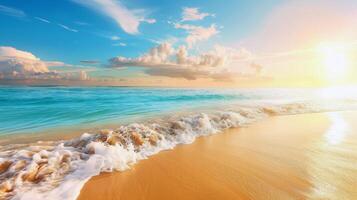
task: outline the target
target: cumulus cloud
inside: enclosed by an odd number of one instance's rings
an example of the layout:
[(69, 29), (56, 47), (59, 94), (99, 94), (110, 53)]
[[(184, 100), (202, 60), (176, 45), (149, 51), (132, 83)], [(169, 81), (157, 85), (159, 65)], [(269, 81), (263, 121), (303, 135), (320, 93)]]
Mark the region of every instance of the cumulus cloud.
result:
[(116, 67), (131, 66), (145, 66), (166, 65), (171, 65), (169, 58), (174, 52), (174, 50), (170, 43), (163, 43), (154, 48), (150, 49), (150, 51), (142, 56), (136, 58), (116, 57), (111, 59), (110, 61), (112, 65), (112, 66)]
[(189, 35), (185, 39), (189, 47), (192, 47), (196, 42), (207, 40), (213, 36), (219, 33), (219, 31), (214, 23), (208, 27), (205, 27), (192, 25), (176, 23), (175, 22), (174, 27), (177, 29), (181, 29), (185, 30), (188, 34)]
[(143, 55), (135, 58), (117, 57), (110, 59), (110, 67), (119, 67), (137, 66), (146, 67), (146, 73), (155, 76), (163, 76), (181, 78), (192, 80), (199, 78), (226, 79), (232, 76), (233, 72), (227, 67), (232, 61), (247, 59), (251, 56), (251, 53), (243, 49), (238, 50), (221, 46), (215, 46), (213, 50), (196, 55), (189, 55), (189, 52), (186, 46), (181, 46), (175, 50), (170, 43), (163, 43), (151, 49)]
[(26, 14), (21, 10), (10, 7), (4, 6), (5, 5), (0, 5), (0, 13), (2, 13), (2, 14), (10, 16), (15, 17), (21, 18), (26, 16)]
[(29, 52), (18, 50), (12, 47), (6, 47), (2, 46), (4, 47), (0, 47), (0, 56), (3, 58), (15, 58), (33, 60), (39, 60), (39, 58), (38, 58), (31, 53)]
[(133, 11), (126, 8), (123, 4), (118, 1), (112, 0), (71, 0), (81, 5), (83, 5), (97, 11), (102, 14), (107, 16), (111, 18), (126, 32), (130, 34), (135, 34), (139, 33), (138, 26), (139, 28), (140, 22), (144, 21), (150, 23), (154, 23), (157, 21), (153, 19), (146, 19), (142, 16), (138, 16), (138, 12)]
[(49, 73), (50, 71), (45, 63), (31, 53), (23, 51), (10, 47), (0, 47), (0, 78), (8, 78), (25, 77), (29, 76), (42, 74)]
[(182, 17), (181, 21), (192, 21), (201, 20), (208, 16), (214, 16), (213, 14), (205, 13), (200, 13), (198, 8), (194, 8), (186, 7), (184, 8), (183, 9)]
[[(49, 67), (64, 66), (72, 66), (59, 61), (43, 61), (39, 58), (29, 52), (23, 51), (12, 47), (0, 46), (0, 79), (4, 79), (8, 80), (15, 79), (41, 79), (52, 80), (69, 79), (73, 77), (77, 77), (78, 72), (74, 73), (61, 73), (54, 70), (50, 70)], [(83, 75), (79, 76), (83, 78)]]

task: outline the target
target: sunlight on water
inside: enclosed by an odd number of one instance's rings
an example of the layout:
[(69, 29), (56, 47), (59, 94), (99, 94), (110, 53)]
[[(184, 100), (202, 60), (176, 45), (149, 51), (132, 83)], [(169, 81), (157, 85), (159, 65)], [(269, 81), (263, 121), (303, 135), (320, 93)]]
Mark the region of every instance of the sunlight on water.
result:
[(328, 130), (325, 135), (326, 141), (327, 139), (328, 144), (335, 145), (339, 144), (343, 141), (347, 134), (349, 129), (348, 125), (340, 113), (329, 113), (329, 118), (331, 121), (331, 126)]
[(321, 141), (313, 144), (309, 152), (310, 152), (309, 168), (310, 180), (313, 186), (311, 193), (310, 199), (355, 199), (355, 188), (356, 180), (352, 177), (356, 177), (357, 172), (355, 167), (356, 157), (355, 153), (356, 139), (354, 132), (353, 125), (355, 118), (348, 118), (349, 115), (345, 113), (329, 113), (328, 116), (331, 122), (330, 127), (328, 127)]

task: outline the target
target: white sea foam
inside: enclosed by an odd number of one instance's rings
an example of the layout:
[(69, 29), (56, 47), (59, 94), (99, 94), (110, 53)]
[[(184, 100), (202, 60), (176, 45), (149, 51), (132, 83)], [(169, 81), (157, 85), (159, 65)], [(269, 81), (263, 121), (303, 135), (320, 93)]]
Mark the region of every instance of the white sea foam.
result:
[(163, 120), (157, 123), (134, 123), (111, 130), (103, 130), (98, 133), (84, 133), (81, 137), (66, 141), (48, 142), (39, 142), (35, 144), (21, 145), (10, 145), (0, 147), (0, 179), (2, 183), (0, 187), (0, 198), (32, 200), (41, 199), (75, 199), (79, 194), (82, 187), (90, 178), (103, 172), (124, 171), (140, 160), (164, 150), (173, 148), (177, 145), (192, 143), (197, 137), (215, 134), (229, 128), (246, 126), (269, 115), (292, 114), (321, 111), (321, 108), (316, 108), (312, 104), (300, 103), (293, 104), (248, 106), (214, 112), (194, 114), (173, 119)]

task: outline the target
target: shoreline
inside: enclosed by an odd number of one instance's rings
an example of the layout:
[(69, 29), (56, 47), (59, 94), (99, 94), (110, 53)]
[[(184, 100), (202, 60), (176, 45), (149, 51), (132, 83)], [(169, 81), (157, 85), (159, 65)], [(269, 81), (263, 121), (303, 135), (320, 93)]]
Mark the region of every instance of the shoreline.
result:
[[(158, 194), (167, 185), (177, 188), (194, 183), (193, 187), (199, 187), (196, 194), (187, 194), (193, 191), (180, 191), (178, 195), (185, 194), (181, 199), (186, 199), (192, 196), (201, 196), (201, 191), (216, 190), (222, 187), (226, 188), (237, 187), (233, 189), (235, 191), (242, 187), (246, 187), (245, 183), (238, 184), (241, 176), (247, 176), (246, 172), (256, 180), (256, 172), (259, 180), (268, 178), (267, 182), (277, 184), (273, 186), (282, 189), (285, 183), (280, 183), (281, 176), (297, 173), (296, 166), (289, 166), (293, 161), (298, 165), (312, 158), (305, 153), (312, 152), (320, 152), (316, 147), (322, 146), (313, 143), (330, 143), (334, 140), (335, 144), (344, 144), (345, 131), (350, 131), (345, 127), (353, 126), (357, 116), (357, 111), (344, 111), (300, 114), (291, 110), (289, 105), (259, 109), (239, 110), (239, 114), (230, 111), (208, 115), (203, 113), (192, 116), (158, 126), (154, 124), (134, 124), (122, 127), (116, 130), (104, 130), (96, 134), (85, 134), (73, 140), (69, 140), (65, 143), (49, 142), (9, 146), (9, 158), (15, 158), (16, 165), (24, 161), (18, 159), (25, 159), (25, 163), (36, 168), (26, 167), (24, 172), (28, 174), (37, 174), (48, 168), (56, 169), (47, 175), (56, 175), (58, 179), (64, 177), (63, 182), (52, 190), (42, 192), (43, 184), (34, 185), (32, 190), (24, 189), (18, 193), (16, 189), (8, 195), (16, 194), (22, 198), (48, 198), (56, 199), (63, 197), (74, 199), (80, 194), (81, 190), (85, 188), (98, 178), (106, 180), (99, 185), (95, 183), (92, 189), (99, 188), (107, 193), (105, 199), (117, 199), (117, 188), (124, 187), (126, 192), (128, 183), (121, 183), (123, 174), (135, 172), (144, 164), (152, 160), (161, 166), (155, 166), (143, 167), (142, 173), (138, 175), (130, 175), (138, 182), (147, 182), (143, 185), (152, 185), (151, 180), (140, 180), (149, 174), (149, 178), (159, 177), (158, 183), (169, 176), (175, 180), (166, 180), (165, 186), (157, 185)], [(315, 184), (304, 174), (298, 174), (286, 178), (288, 194), (297, 190), (300, 199), (311, 193)], [(280, 166), (282, 175), (277, 173), (276, 160), (287, 162), (286, 169)], [(63, 176), (60, 170), (70, 170), (69, 163), (75, 169), (67, 175)], [(230, 199), (226, 192), (218, 190), (219, 198)], [(330, 133), (329, 129), (340, 131), (344, 133), (336, 136), (335, 132)], [(160, 161), (154, 161), (161, 155), (170, 155)], [(170, 196), (154, 196), (152, 199), (166, 199)], [(46, 182), (52, 182), (51, 176), (45, 176), (50, 179), (38, 179)], [(280, 194), (282, 191), (267, 191), (264, 193)], [(50, 164), (41, 169), (42, 157), (44, 162)], [(251, 194), (257, 191), (239, 191), (245, 196), (244, 192)], [(208, 179), (213, 176), (209, 173), (215, 174), (217, 181)], [(244, 163), (256, 163), (255, 166), (245, 166)], [(265, 176), (261, 171), (274, 175), (273, 177)], [(29, 176), (24, 181), (37, 181)], [(12, 187), (13, 178), (6, 183)], [(301, 183), (307, 184), (303, 189), (299, 188)], [(350, 151), (351, 146), (348, 142), (346, 151)], [(138, 199), (151, 199), (145, 196), (138, 197)], [(130, 186), (136, 188), (143, 186), (134, 184)], [(27, 157), (31, 159), (31, 163), (26, 162)], [(124, 199), (131, 199), (136, 197), (129, 196)], [(244, 182), (251, 181), (249, 176)], [(199, 189), (202, 185), (209, 188)], [(298, 185), (292, 181), (298, 179)], [(238, 195), (231, 199), (240, 199)], [(280, 198), (287, 199), (276, 195), (275, 199)], [(352, 144), (357, 142), (353, 137)], [(17, 158), (18, 153), (24, 156)], [(169, 193), (175, 195), (176, 190)], [(284, 112), (288, 114), (275, 115)], [(100, 172), (114, 172), (109, 174)], [(195, 180), (189, 179), (195, 176)], [(254, 116), (254, 120), (249, 117)], [(357, 177), (357, 173), (352, 175)], [(132, 191), (137, 193), (142, 191)], [(61, 173), (52, 173), (57, 171)]]
[[(353, 138), (347, 145), (345, 140), (340, 138), (337, 144), (329, 144), (329, 130), (338, 127), (339, 119), (345, 121), (349, 126), (353, 126), (353, 121), (357, 119), (357, 112), (333, 112), (329, 113), (321, 113), (279, 116), (271, 117), (255, 123), (247, 127), (228, 130), (221, 134), (198, 138), (193, 144), (178, 146), (172, 150), (161, 152), (137, 163), (130, 169), (123, 172), (103, 173), (90, 179), (82, 189), (78, 199), (212, 199), (266, 199), (266, 194), (272, 199), (335, 198), (356, 198), (357, 194), (353, 193), (350, 185), (357, 184), (357, 171), (350, 168), (355, 154), (345, 157), (337, 153), (338, 147), (344, 147), (346, 151), (353, 147), (350, 143), (355, 144), (357, 137), (349, 135)], [(319, 162), (329, 162), (329, 158), (346, 165), (336, 169), (332, 166), (319, 164)], [(324, 191), (323, 184), (337, 188), (334, 194), (332, 190)], [(347, 172), (350, 177), (356, 177), (355, 181), (345, 178)], [(333, 183), (335, 179), (340, 181)], [(336, 173), (331, 174), (331, 170)]]
[[(167, 111), (155, 115), (143, 116), (139, 116), (117, 122), (119, 121), (112, 119), (105, 122), (101, 122), (96, 124), (80, 124), (69, 127), (62, 126), (55, 128), (54, 127), (39, 131), (35, 132), (19, 133), (0, 135), (0, 146), (3, 146), (17, 144), (31, 144), (35, 143), (39, 141), (54, 142), (64, 140), (69, 140), (74, 139), (79, 137), (85, 133), (93, 134), (98, 133), (102, 130), (112, 129), (113, 130), (117, 129), (122, 126), (127, 126), (131, 124), (138, 123), (142, 124), (157, 123), (170, 120), (177, 120), (181, 118), (200, 113), (210, 113), (219, 111), (217, 104), (216, 106), (208, 105), (210, 106), (202, 106), (189, 109), (190, 108), (185, 108), (180, 111), (176, 110), (172, 111)], [(244, 107), (244, 104), (240, 105)]]

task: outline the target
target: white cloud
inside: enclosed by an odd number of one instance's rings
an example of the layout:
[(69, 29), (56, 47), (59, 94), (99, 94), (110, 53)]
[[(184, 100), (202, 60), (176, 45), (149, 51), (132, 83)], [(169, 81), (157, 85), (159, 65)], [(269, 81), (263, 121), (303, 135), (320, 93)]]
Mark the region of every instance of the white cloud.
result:
[(198, 26), (185, 24), (175, 23), (174, 26), (177, 29), (182, 29), (187, 31), (188, 35), (185, 39), (189, 47), (192, 47), (196, 42), (207, 40), (213, 36), (219, 33), (219, 29), (218, 31), (215, 24), (211, 24), (211, 26), (207, 27)]
[(214, 16), (213, 14), (205, 13), (200, 13), (198, 8), (193, 8), (185, 7), (187, 8), (183, 8), (182, 18), (181, 21), (192, 21), (201, 20), (208, 16)]
[(42, 61), (47, 65), (45, 66), (52, 67), (60, 67), (58, 66), (65, 67), (69, 67), (73, 66), (71, 64), (67, 64), (63, 62), (59, 61)]
[(49, 69), (49, 67), (54, 67), (59, 66), (63, 67), (68, 66), (72, 66), (59, 61), (43, 61), (39, 58), (32, 54), (32, 53), (16, 49), (12, 47), (0, 46), (0, 79), (12, 80), (13, 79), (37, 79), (56, 80), (82, 78), (84, 77), (83, 73), (78, 71), (70, 73), (63, 73)]
[(151, 49), (145, 54), (135, 58), (117, 57), (110, 59), (110, 63), (111, 67), (141, 66), (147, 68), (145, 72), (150, 75), (158, 76), (177, 77), (193, 80), (199, 78), (226, 79), (230, 78), (235, 73), (229, 70), (228, 65), (233, 61), (247, 59), (251, 57), (251, 53), (244, 49), (238, 50), (221, 46), (217, 46), (211, 51), (205, 52), (198, 55), (190, 55), (186, 47), (187, 46), (181, 46), (177, 49), (173, 48), (170, 43), (163, 43)]
[(45, 23), (52, 23), (48, 20), (43, 18), (37, 17), (34, 18)]
[(156, 23), (156, 19), (149, 18), (151, 19), (145, 19), (139, 20), (150, 24), (152, 24)]
[(12, 47), (7, 47), (4, 46), (0, 47), (0, 56), (3, 58), (15, 58), (31, 60), (39, 60), (39, 58), (38, 58), (31, 53), (29, 52), (18, 50)]
[(111, 36), (110, 39), (114, 41), (120, 40), (121, 38), (117, 36)]
[(10, 16), (15, 17), (21, 18), (26, 16), (26, 14), (21, 10), (9, 7), (2, 5), (0, 5), (0, 13)]
[(126, 32), (130, 34), (135, 34), (139, 33), (138, 26), (139, 28), (140, 22), (144, 21), (150, 23), (155, 23), (156, 21), (157, 20), (150, 19), (146, 19), (142, 16), (138, 16), (138, 12), (133, 11), (126, 8), (123, 4), (118, 1), (112, 0), (72, 0), (75, 2), (82, 5), (86, 6), (103, 14), (111, 18)]
[(113, 58), (110, 60), (113, 67), (134, 66), (148, 66), (163, 65), (170, 64), (169, 61), (169, 56), (170, 56), (174, 53), (174, 49), (172, 47), (170, 43), (163, 43), (154, 48), (150, 49), (150, 51), (142, 56), (135, 58), (117, 57)]
[(73, 32), (78, 32), (78, 30), (74, 29), (71, 28), (67, 26), (62, 24), (58, 24), (58, 26), (59, 26), (66, 30)]
[(7, 78), (24, 77), (39, 74), (49, 73), (50, 71), (45, 63), (31, 53), (19, 50), (12, 47), (0, 47), (0, 78)]
[(151, 39), (149, 38), (148, 40), (153, 43), (157, 45), (159, 45), (163, 43), (167, 43), (174, 44), (178, 42), (179, 40), (179, 38), (171, 36), (167, 36), (167, 37), (157, 39), (155, 38), (156, 39)]
[(122, 42), (118, 43), (112, 45), (114, 46), (119, 46), (123, 47), (127, 46), (127, 44)]

